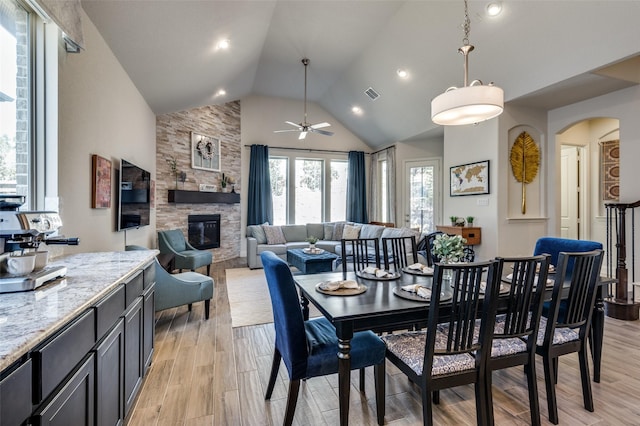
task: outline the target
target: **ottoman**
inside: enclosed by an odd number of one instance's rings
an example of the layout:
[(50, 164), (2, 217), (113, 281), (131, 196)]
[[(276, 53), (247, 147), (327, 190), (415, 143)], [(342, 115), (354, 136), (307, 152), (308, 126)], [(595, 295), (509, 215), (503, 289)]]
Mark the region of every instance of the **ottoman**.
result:
[(287, 252), (287, 262), (298, 269), (304, 274), (309, 274), (332, 271), (333, 263), (338, 257), (336, 254), (326, 251), (317, 254), (305, 253), (303, 249), (289, 249)]

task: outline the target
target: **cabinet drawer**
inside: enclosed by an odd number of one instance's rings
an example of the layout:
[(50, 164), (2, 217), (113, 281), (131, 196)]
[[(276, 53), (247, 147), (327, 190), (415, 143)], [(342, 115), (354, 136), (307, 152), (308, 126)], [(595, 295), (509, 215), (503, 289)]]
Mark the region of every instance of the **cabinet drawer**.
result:
[(76, 366), (91, 349), (95, 343), (95, 315), (93, 309), (89, 309), (66, 327), (57, 333), (53, 338), (37, 349), (32, 354), (34, 365), (35, 384), (34, 389), (34, 400), (36, 404), (49, 395)]
[(145, 290), (151, 285), (155, 282), (155, 265), (156, 261), (154, 261), (146, 267), (144, 269), (144, 288)]
[(5, 377), (0, 383), (0, 426), (12, 426), (20, 424), (30, 416), (33, 407), (31, 403), (32, 397), (32, 360), (27, 361)]
[(131, 303), (133, 303), (137, 297), (141, 296), (143, 289), (143, 272), (144, 271), (140, 270), (128, 281), (125, 284), (126, 307), (129, 307)]
[(95, 305), (96, 311), (96, 338), (99, 341), (105, 333), (109, 330), (122, 314), (126, 308), (125, 301), (125, 289), (124, 285), (120, 285), (118, 288), (102, 299)]

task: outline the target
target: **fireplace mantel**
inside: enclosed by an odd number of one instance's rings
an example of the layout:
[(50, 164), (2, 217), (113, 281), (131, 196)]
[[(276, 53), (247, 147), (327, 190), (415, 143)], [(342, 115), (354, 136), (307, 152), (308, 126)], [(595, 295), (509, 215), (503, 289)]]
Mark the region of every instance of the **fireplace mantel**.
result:
[(209, 192), (199, 191), (177, 190), (168, 190), (168, 203), (183, 203), (181, 204), (189, 203), (193, 204), (198, 203), (228, 203), (226, 204), (240, 203), (240, 194), (233, 192)]

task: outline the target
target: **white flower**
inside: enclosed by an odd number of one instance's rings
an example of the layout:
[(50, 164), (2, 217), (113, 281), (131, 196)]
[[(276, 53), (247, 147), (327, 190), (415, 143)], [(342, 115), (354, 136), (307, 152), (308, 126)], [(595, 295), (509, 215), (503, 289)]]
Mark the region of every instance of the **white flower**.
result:
[(466, 239), (459, 235), (454, 235), (440, 234), (436, 236), (433, 245), (433, 253), (439, 257), (443, 263), (457, 262), (464, 257), (463, 249)]

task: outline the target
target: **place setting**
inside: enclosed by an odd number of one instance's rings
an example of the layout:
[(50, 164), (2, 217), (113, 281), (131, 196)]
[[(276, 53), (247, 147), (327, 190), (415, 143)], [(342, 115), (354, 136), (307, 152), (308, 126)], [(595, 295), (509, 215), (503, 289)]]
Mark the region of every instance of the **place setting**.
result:
[[(422, 302), (430, 302), (432, 294), (431, 288), (426, 287), (419, 284), (409, 284), (411, 285), (397, 286), (393, 288), (393, 293), (397, 296), (405, 299)], [(440, 301), (449, 301), (452, 297), (452, 292), (441, 292)]]
[(412, 275), (427, 276), (432, 276), (434, 272), (433, 268), (423, 264), (419, 263), (415, 263), (413, 264), (402, 268), (402, 272), (404, 272)]
[(320, 282), (315, 287), (316, 291), (327, 295), (338, 296), (349, 296), (361, 294), (367, 290), (368, 287), (353, 280), (337, 280), (335, 281)]
[(386, 281), (398, 279), (402, 276), (399, 271), (389, 271), (371, 266), (361, 270), (356, 271), (356, 275), (361, 278), (369, 280)]

